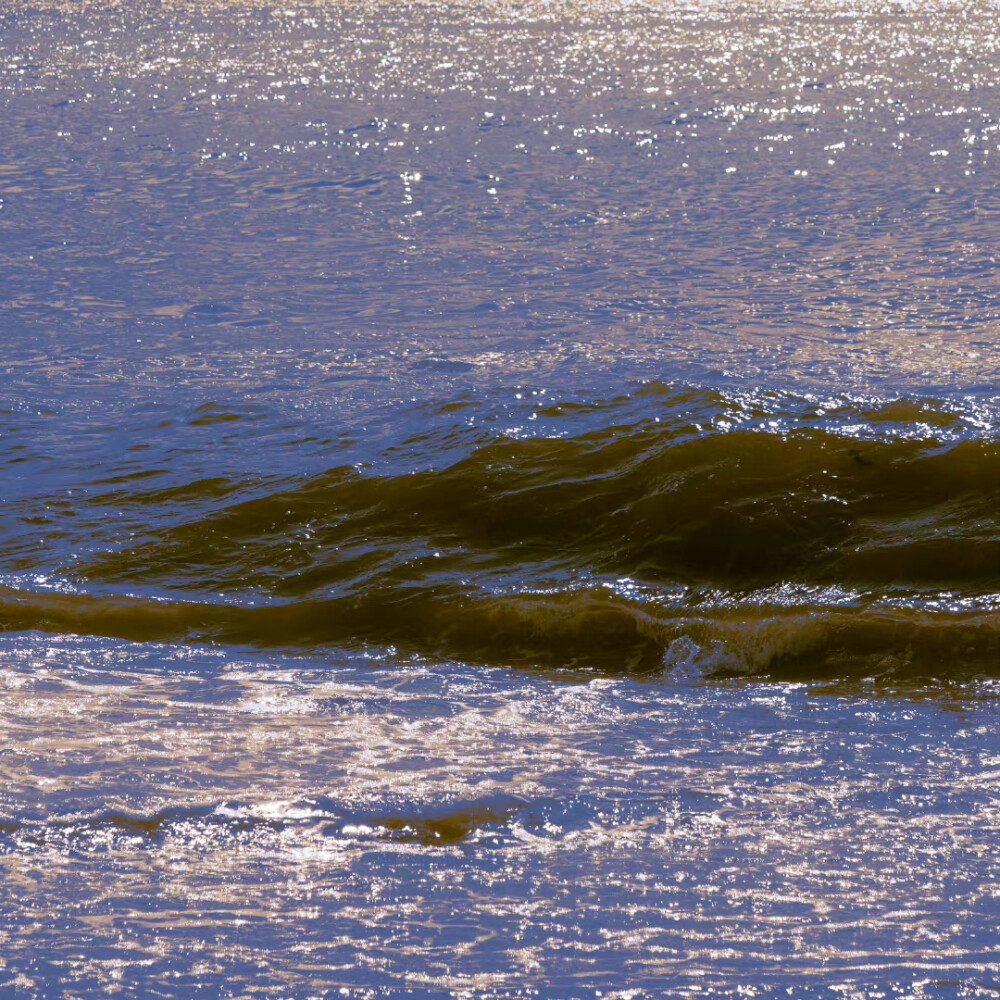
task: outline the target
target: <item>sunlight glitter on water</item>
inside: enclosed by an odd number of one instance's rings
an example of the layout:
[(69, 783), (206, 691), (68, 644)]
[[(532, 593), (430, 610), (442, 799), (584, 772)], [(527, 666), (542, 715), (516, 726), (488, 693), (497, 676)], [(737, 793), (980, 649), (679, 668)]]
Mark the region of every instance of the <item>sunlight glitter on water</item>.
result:
[[(54, 642), (42, 673), (31, 640), (6, 645), (4, 673), (5, 803), (27, 818), (3, 833), (5, 879), (21, 909), (39, 905), (51, 884), (76, 885), (108, 851), (116, 857), (116, 892), (65, 913), (31, 938), (47, 957), (28, 960), (17, 938), (7, 934), (6, 959), (44, 981), (48, 961), (63, 965), (66, 983), (84, 989), (160, 980), (190, 946), (240, 994), (254, 983), (280, 990), (299, 969), (276, 952), (292, 945), (321, 992), (344, 985), (350, 995), (365, 995), (365, 984), (421, 984), (428, 992), (472, 988), (496, 997), (526, 976), (557, 990), (580, 980), (571, 955), (591, 954), (586, 981), (591, 990), (632, 983), (708, 984), (720, 995), (740, 995), (733, 985), (746, 976), (770, 994), (789, 984), (811, 996), (834, 978), (856, 990), (874, 977), (912, 991), (920, 977), (991, 969), (996, 873), (984, 852), (1000, 821), (995, 789), (997, 759), (989, 691), (885, 699), (814, 695), (801, 686), (672, 689), (609, 679), (570, 684), (451, 667), (385, 671), (276, 661), (227, 661), (167, 648), (146, 651), (140, 671), (128, 646), (106, 645), (101, 665), (85, 666), (94, 647), (77, 639)], [(68, 954), (82, 920), (99, 955), (122, 935), (132, 943), (116, 974)], [(170, 874), (154, 912), (139, 912), (129, 893)]]
[(17, 997), (497, 997), (987, 997), (998, 992), (996, 675), (1000, 669), (1000, 319), (997, 277), (1000, 36), (994, 3), (789, 2), (426, 4), (40, 3), (0, 7), (0, 811), (0, 994)]

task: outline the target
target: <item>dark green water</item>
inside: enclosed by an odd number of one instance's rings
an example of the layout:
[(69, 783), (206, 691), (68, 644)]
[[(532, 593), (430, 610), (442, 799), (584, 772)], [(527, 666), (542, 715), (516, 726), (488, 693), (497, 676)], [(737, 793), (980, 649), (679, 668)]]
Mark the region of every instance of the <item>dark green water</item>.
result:
[(1000, 991), (998, 682), (1000, 678), (1000, 38), (994, 4), (349, 5), (16, 3), (0, 8), (0, 997), (259, 997), (989, 997)]

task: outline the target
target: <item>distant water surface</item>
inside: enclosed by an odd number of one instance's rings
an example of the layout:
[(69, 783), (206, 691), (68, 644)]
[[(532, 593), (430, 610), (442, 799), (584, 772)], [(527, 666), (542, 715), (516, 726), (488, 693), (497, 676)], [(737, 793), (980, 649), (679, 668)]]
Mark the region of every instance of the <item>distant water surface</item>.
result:
[(0, 996), (155, 997), (990, 997), (1000, 992), (1000, 741), (996, 735), (1000, 654), (1000, 24), (995, 3), (848, 3), (200, 4), (44, 3), (0, 8)]

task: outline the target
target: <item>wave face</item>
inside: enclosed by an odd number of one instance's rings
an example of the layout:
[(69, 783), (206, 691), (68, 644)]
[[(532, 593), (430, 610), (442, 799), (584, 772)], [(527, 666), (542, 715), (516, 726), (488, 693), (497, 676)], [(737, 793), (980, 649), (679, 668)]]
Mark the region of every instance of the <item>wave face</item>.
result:
[[(560, 437), (493, 438), (446, 467), (379, 475), (340, 468), (170, 530), (154, 542), (95, 561), (80, 571), (88, 580), (180, 580), (194, 588), (258, 588), (294, 598), (366, 580), (370, 568), (405, 578), (407, 565), (421, 548), (434, 550), (459, 575), (500, 571), (513, 560), (557, 572), (585, 570), (704, 585), (768, 585), (784, 580), (823, 583), (967, 586), (1000, 582), (1000, 442), (988, 440), (860, 440), (828, 428), (792, 427), (779, 432), (729, 425), (730, 410), (718, 394), (672, 392), (662, 387), (645, 419), (629, 426), (606, 425), (576, 435), (570, 418)], [(703, 423), (689, 423), (693, 408)]]
[[(73, 508), (75, 524), (59, 541), (64, 560), (43, 590), (11, 578), (0, 593), (4, 627), (100, 635), (140, 640), (212, 642), (298, 649), (391, 646), (414, 653), (476, 662), (653, 673), (682, 666), (712, 673), (824, 676), (832, 672), (958, 676), (995, 671), (1000, 660), (1000, 443), (987, 404), (810, 397), (773, 393), (754, 398), (651, 382), (626, 395), (588, 402), (536, 395), (512, 411), (489, 397), (464, 396), (421, 410), (419, 432), (394, 442), (375, 461), (280, 479), (214, 479), (151, 489), (142, 478), (92, 487)], [(112, 509), (126, 530), (108, 533)]]

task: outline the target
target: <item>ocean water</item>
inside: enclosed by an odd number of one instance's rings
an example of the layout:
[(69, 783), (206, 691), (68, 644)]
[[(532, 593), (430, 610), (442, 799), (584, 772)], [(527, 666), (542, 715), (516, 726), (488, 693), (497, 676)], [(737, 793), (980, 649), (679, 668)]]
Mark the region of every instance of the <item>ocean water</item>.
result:
[(997, 997), (1000, 984), (1000, 8), (989, 2), (628, 2), (296, 3), (15, 1), (0, 8), (0, 998), (320, 998)]

